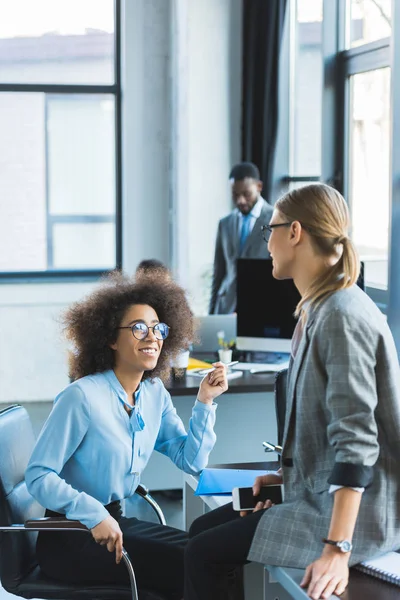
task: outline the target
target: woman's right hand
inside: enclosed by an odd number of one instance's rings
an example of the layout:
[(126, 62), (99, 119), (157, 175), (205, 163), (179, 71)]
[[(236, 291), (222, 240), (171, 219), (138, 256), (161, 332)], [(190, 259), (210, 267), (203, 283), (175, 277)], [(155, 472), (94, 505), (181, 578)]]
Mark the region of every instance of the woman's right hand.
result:
[[(255, 481), (253, 485), (253, 495), (256, 496), (261, 492), (261, 487), (270, 485), (275, 484), (283, 484), (282, 472), (280, 468), (277, 472), (265, 475), (256, 477)], [(256, 506), (253, 512), (263, 509), (271, 508), (272, 504), (270, 500), (266, 500), (265, 502), (259, 502)], [(240, 511), (240, 516), (246, 516), (249, 511)]]
[(117, 521), (110, 515), (90, 530), (95, 541), (101, 545), (106, 545), (109, 552), (113, 552), (115, 549), (116, 555), (116, 563), (119, 564), (122, 558), (123, 542), (123, 534)]

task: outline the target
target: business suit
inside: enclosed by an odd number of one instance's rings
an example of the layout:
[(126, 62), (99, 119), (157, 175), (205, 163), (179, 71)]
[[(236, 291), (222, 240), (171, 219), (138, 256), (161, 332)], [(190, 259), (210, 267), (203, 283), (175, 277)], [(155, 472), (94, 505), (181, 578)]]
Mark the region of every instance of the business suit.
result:
[(261, 226), (269, 223), (274, 208), (262, 199), (263, 203), (260, 215), (256, 220), (252, 230), (245, 243), (242, 252), (240, 252), (240, 238), (241, 218), (238, 210), (233, 211), (232, 213), (220, 220), (217, 234), (211, 295), (209, 314), (228, 314), (236, 311), (236, 262), (238, 258), (269, 258), (269, 253), (261, 232)]
[(328, 534), (333, 505), (333, 494), (329, 493), (330, 484), (357, 486), (366, 486), (361, 503), (354, 534), (350, 565), (384, 552), (400, 548), (400, 481), (398, 463), (400, 452), (400, 388), (398, 359), (391, 333), (383, 316), (375, 305), (357, 286), (330, 295), (322, 305), (309, 315), (296, 355), (290, 366), (282, 458), (285, 502), (264, 512), (257, 527), (249, 553), (249, 560), (281, 566), (305, 567), (320, 556), (323, 546), (320, 539)]

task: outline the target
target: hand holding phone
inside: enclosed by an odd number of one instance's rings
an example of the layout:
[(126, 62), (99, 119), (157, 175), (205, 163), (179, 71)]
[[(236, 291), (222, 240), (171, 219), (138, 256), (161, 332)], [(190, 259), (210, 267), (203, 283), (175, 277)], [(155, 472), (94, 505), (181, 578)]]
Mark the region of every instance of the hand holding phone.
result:
[(253, 489), (254, 495), (259, 495), (261, 487), (265, 486), (269, 486), (275, 484), (283, 484), (282, 473), (281, 468), (276, 471), (268, 472), (262, 476), (257, 476), (252, 487)]
[(273, 485), (261, 486), (259, 495), (254, 496), (252, 487), (244, 488), (233, 488), (232, 493), (233, 505), (233, 509), (237, 511), (253, 511), (258, 502), (263, 502), (270, 500), (272, 504), (279, 504), (283, 502), (283, 484), (271, 484)]

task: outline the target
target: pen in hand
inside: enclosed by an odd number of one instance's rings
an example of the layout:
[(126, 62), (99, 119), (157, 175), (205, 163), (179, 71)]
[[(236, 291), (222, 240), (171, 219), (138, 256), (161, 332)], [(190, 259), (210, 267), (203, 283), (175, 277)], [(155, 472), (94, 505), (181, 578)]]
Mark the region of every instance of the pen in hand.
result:
[[(213, 368), (199, 370), (198, 373), (201, 375), (205, 375), (215, 370), (215, 367), (211, 367)], [(233, 361), (224, 365), (227, 367), (228, 368), (238, 364), (239, 361)]]
[(278, 445), (275, 445), (271, 443), (267, 442), (264, 441), (262, 444), (264, 447), (265, 452), (275, 452), (280, 455), (282, 454), (282, 447)]

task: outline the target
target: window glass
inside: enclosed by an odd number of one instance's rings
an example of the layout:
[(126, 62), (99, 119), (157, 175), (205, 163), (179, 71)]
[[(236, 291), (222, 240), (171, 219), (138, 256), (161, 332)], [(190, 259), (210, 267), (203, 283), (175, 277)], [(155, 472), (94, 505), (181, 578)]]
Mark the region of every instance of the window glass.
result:
[(352, 235), (361, 257), (365, 262), (365, 277), (367, 286), (387, 288), (388, 278), (388, 255), (390, 194), (390, 68), (384, 68), (357, 74), (351, 77), (350, 126), (350, 203), (352, 219)]
[(46, 191), (45, 104), (44, 94), (27, 94), (1, 93), (0, 98), (0, 214), (0, 271), (42, 270), (47, 269)]
[(350, 16), (350, 24), (348, 46), (354, 47), (391, 36), (392, 25), (391, 27), (391, 0), (349, 0)]
[(109, 84), (114, 83), (114, 0), (0, 0), (0, 82), (5, 83)]
[(102, 215), (112, 215), (115, 210), (115, 165), (114, 100), (113, 96), (99, 95), (68, 95), (64, 94), (59, 96), (47, 95), (47, 114), (48, 160), (49, 212), (53, 215), (83, 214)]
[[(113, 268), (115, 264), (115, 163), (114, 97), (106, 95), (73, 95), (65, 94), (61, 97), (39, 93), (0, 93), (0, 271), (43, 271), (56, 268), (67, 268), (67, 264), (76, 268)], [(68, 246), (71, 252), (71, 259), (65, 258)], [(80, 238), (78, 232), (84, 230), (89, 232)], [(100, 244), (99, 237), (101, 231), (106, 232)]]
[(54, 269), (110, 269), (115, 266), (115, 228), (113, 223), (56, 223), (53, 227), (52, 235), (53, 241), (52, 245), (53, 251), (53, 265)]
[(294, 34), (292, 38), (292, 66), (291, 101), (292, 138), (291, 143), (291, 176), (319, 176), (321, 168), (321, 126), (323, 75), (322, 52), (322, 30), (323, 4), (322, 0), (297, 0), (294, 4), (295, 11)]

